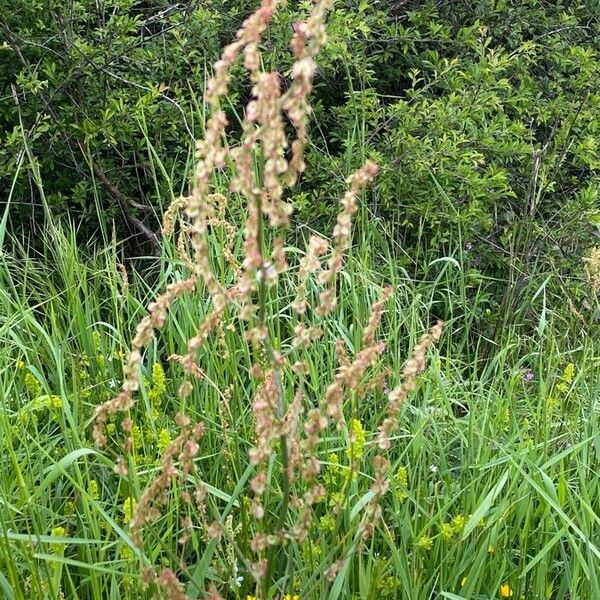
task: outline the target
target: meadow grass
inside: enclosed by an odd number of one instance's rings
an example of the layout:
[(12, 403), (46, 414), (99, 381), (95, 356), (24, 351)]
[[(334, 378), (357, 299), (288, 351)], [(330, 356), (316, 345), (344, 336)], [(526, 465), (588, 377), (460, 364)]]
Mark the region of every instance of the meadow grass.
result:
[[(324, 248), (303, 284), (297, 277), (308, 248), (325, 244), (302, 226), (280, 235), (290, 216), (279, 192), (300, 174), (312, 64), (292, 71), (291, 93), (279, 94), (278, 79), (260, 69), (257, 40), (272, 11), (266, 0), (256, 22), (248, 21), (208, 85), (205, 142), (200, 145), (191, 196), (176, 201), (187, 217), (178, 221), (181, 243), (166, 234), (157, 255), (120, 264), (122, 249), (107, 240), (104, 250), (81, 247), (74, 232), (48, 220), (46, 233), (33, 249), (7, 236), (5, 218), (0, 224), (5, 249), (0, 256), (0, 445), (4, 463), (0, 471), (0, 591), (7, 598), (129, 599), (146, 597), (231, 599), (444, 598), (598, 598), (598, 443), (597, 416), (599, 341), (559, 300), (567, 296), (559, 273), (539, 272), (522, 286), (517, 315), (496, 315), (496, 327), (483, 327), (490, 302), (481, 276), (476, 282), (467, 270), (460, 234), (444, 256), (418, 256), (419, 278), (402, 269), (392, 231), (362, 207), (355, 216), (355, 200), (376, 171), (369, 161), (350, 178), (330, 247)], [(228, 146), (218, 100), (226, 92), (227, 70), (243, 47), (256, 99), (241, 118), (241, 140)], [(306, 30), (296, 27), (296, 63), (319, 50), (322, 14)], [(296, 128), (298, 144), (287, 162), (283, 137), (282, 109)], [(233, 185), (227, 208), (215, 193)], [(299, 289), (311, 308), (298, 308)], [(169, 178), (155, 155), (156, 173)]]
[[(598, 340), (561, 334), (563, 323), (550, 314), (540, 336), (520, 337), (513, 331), (482, 365), (475, 354), (456, 351), (471, 344), (465, 313), (456, 312), (416, 391), (402, 410), (400, 430), (394, 440), (392, 467), (395, 475), (376, 535), (359, 551), (355, 534), (370, 477), (368, 470), (347, 488), (339, 482), (349, 443), (343, 432), (331, 434), (323, 461), (327, 498), (316, 507), (310, 537), (302, 544), (290, 543), (278, 557), (278, 576), (272, 592), (297, 594), (302, 598), (362, 597), (449, 598), (492, 598), (510, 590), (514, 598), (597, 598), (598, 454), (597, 407)], [(147, 259), (153, 268), (131, 271), (127, 286), (118, 270), (114, 248), (88, 257), (73, 240), (56, 229), (45, 242), (45, 256), (28, 257), (18, 251), (3, 255), (1, 273), (1, 440), (4, 463), (0, 477), (1, 566), (0, 586), (6, 598), (143, 598), (139, 575), (144, 564), (178, 564), (180, 557), (173, 537), (187, 508), (176, 492), (142, 553), (132, 544), (128, 531), (127, 498), (138, 498), (168, 441), (175, 436), (174, 415), (181, 410), (206, 424), (197, 470), (208, 489), (207, 506), (224, 524), (230, 514), (238, 547), (248, 553), (252, 534), (243, 517), (250, 475), (247, 454), (252, 438), (252, 391), (245, 375), (253, 360), (233, 330), (206, 343), (200, 354), (206, 378), (185, 401), (176, 396), (181, 375), (165, 360), (191, 337), (196, 315), (208, 309), (202, 292), (181, 298), (145, 358), (142, 389), (134, 410), (136, 471), (124, 479), (114, 474), (115, 445), (100, 453), (91, 440), (91, 420), (96, 404), (113, 395), (122, 378), (121, 364), (130, 333), (148, 302), (182, 269), (171, 259)], [(360, 344), (360, 332), (345, 325), (350, 321), (364, 325), (383, 281), (393, 282), (397, 288), (384, 323), (390, 367), (396, 373), (439, 302), (451, 302), (462, 295), (460, 267), (449, 262), (436, 279), (415, 282), (378, 256), (376, 270), (366, 256), (351, 257), (344, 274), (330, 339), (342, 338), (350, 352)], [(210, 581), (218, 582), (227, 598), (254, 594), (252, 578), (225, 539), (207, 541), (201, 528), (192, 529), (186, 568), (188, 596), (200, 598)], [(307, 378), (316, 393), (335, 371), (337, 360), (335, 344), (322, 343)], [(382, 391), (370, 403), (357, 403), (355, 414), (367, 432), (375, 431), (386, 403)], [(341, 555), (349, 559), (341, 577), (331, 582), (323, 575)], [(273, 314), (285, 314), (290, 298), (271, 298)], [(342, 508), (331, 518), (336, 502)]]

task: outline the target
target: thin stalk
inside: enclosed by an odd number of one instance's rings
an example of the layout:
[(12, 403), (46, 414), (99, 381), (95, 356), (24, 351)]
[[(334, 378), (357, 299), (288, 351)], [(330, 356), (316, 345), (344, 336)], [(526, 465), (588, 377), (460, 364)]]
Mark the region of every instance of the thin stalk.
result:
[[(267, 302), (267, 274), (264, 259), (264, 217), (262, 211), (262, 203), (259, 195), (257, 199), (258, 227), (257, 235), (259, 248), (262, 255), (261, 277), (260, 277), (258, 294), (259, 298), (258, 321), (259, 327), (266, 328), (267, 334), (264, 341), (264, 349), (270, 364), (273, 370), (278, 397), (277, 406), (277, 417), (280, 422), (285, 418), (286, 409), (283, 391), (281, 370), (276, 359), (266, 322)], [(282, 501), (275, 531), (283, 529), (288, 511), (290, 495), (290, 487), (288, 477), (289, 458), (287, 436), (283, 433), (280, 437)], [(272, 574), (275, 548), (271, 547), (267, 553), (267, 562), (266, 575), (262, 582), (261, 596), (267, 599), (269, 583)]]

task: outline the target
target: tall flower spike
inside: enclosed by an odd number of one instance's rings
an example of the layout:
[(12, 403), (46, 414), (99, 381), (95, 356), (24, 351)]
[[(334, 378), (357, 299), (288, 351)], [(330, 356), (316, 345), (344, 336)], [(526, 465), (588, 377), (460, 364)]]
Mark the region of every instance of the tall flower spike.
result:
[(426, 355), (428, 350), (441, 336), (443, 328), (443, 323), (440, 320), (436, 325), (432, 327), (430, 331), (422, 336), (418, 343), (415, 347), (411, 358), (405, 363), (402, 373), (402, 380), (401, 384), (391, 391), (388, 396), (388, 402), (387, 415), (380, 427), (377, 439), (377, 443), (380, 449), (385, 450), (389, 449), (391, 445), (390, 437), (397, 430), (398, 424), (398, 411), (410, 392), (415, 389), (417, 382), (417, 377), (425, 368)]
[(107, 441), (105, 430), (106, 423), (109, 417), (119, 412), (125, 412), (130, 409), (133, 404), (133, 393), (139, 389), (138, 369), (142, 359), (142, 349), (147, 346), (154, 336), (156, 330), (161, 329), (166, 320), (168, 311), (171, 305), (176, 298), (194, 289), (198, 278), (194, 275), (188, 279), (169, 284), (165, 292), (148, 306), (149, 314), (142, 319), (137, 327), (135, 336), (132, 342), (132, 348), (127, 357), (124, 370), (125, 378), (120, 393), (115, 397), (97, 407), (94, 420), (93, 437), (98, 446), (104, 446)]
[(287, 175), (287, 184), (293, 186), (298, 176), (304, 171), (305, 167), (303, 156), (307, 138), (307, 120), (311, 110), (307, 99), (312, 89), (313, 79), (316, 72), (316, 64), (314, 60), (325, 41), (325, 17), (333, 6), (333, 0), (322, 0), (315, 4), (313, 11), (306, 22), (300, 22), (295, 25), (291, 43), (291, 47), (295, 58), (295, 62), (292, 68), (292, 83), (283, 98), (283, 107), (296, 130), (297, 137), (291, 144), (292, 154)]
[(333, 231), (334, 244), (327, 270), (321, 272), (319, 279), (326, 287), (320, 295), (320, 301), (316, 311), (323, 316), (333, 311), (337, 303), (335, 284), (336, 275), (342, 269), (346, 252), (350, 248), (352, 219), (358, 208), (357, 201), (359, 193), (373, 180), (378, 171), (377, 164), (368, 159), (363, 166), (349, 177), (347, 181), (349, 187), (341, 201), (342, 209), (338, 214), (336, 224)]
[(298, 282), (296, 294), (296, 298), (292, 306), (298, 314), (304, 314), (307, 307), (306, 292), (310, 274), (317, 272), (321, 268), (320, 258), (327, 250), (329, 246), (327, 240), (316, 235), (312, 235), (309, 240), (305, 256), (300, 259), (298, 270)]

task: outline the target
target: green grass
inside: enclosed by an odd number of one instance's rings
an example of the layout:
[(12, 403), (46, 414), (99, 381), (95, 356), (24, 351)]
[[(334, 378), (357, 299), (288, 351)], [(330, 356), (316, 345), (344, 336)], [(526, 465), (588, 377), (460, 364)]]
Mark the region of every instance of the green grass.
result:
[[(504, 328), (496, 340), (485, 341), (476, 329), (484, 301), (462, 270), (461, 255), (431, 261), (428, 278), (412, 281), (389, 253), (371, 255), (360, 242), (341, 277), (340, 303), (313, 355), (306, 380), (306, 405), (316, 404), (338, 366), (334, 340), (342, 337), (350, 354), (360, 347), (361, 329), (384, 282), (396, 287), (382, 326), (390, 386), (398, 382), (398, 374), (416, 339), (428, 328), (433, 315), (446, 314), (445, 333), (404, 410), (391, 455), (395, 475), (375, 535), (363, 545), (356, 535), (372, 477), (370, 439), (383, 415), (386, 397), (381, 391), (346, 400), (346, 417), (360, 419), (368, 438), (358, 477), (343, 486), (337, 462), (347, 464), (348, 431), (329, 430), (319, 452), (328, 498), (317, 506), (307, 542), (292, 541), (275, 552), (271, 594), (297, 594), (302, 598), (497, 598), (507, 584), (515, 598), (599, 598), (600, 537), (598, 408), (600, 352), (598, 339), (577, 330), (560, 311), (543, 304), (527, 328)], [(180, 519), (190, 511), (195, 525), (185, 549), (185, 569), (178, 571), (190, 598), (202, 597), (213, 580), (227, 599), (256, 593), (245, 562), (254, 560), (249, 547), (255, 525), (247, 512), (251, 473), (246, 454), (253, 441), (252, 386), (248, 371), (253, 359), (232, 315), (226, 317), (226, 327), (200, 350), (199, 363), (206, 375), (185, 403), (176, 396), (182, 372), (166, 358), (182, 350), (208, 304), (202, 291), (176, 301), (166, 325), (144, 354), (143, 385), (132, 413), (136, 444), (130, 476), (121, 479), (113, 472), (121, 438), (117, 426), (106, 449), (95, 449), (90, 433), (94, 406), (111, 397), (122, 379), (121, 357), (149, 301), (169, 282), (184, 276), (168, 245), (160, 258), (139, 259), (126, 287), (117, 269), (116, 248), (94, 253), (77, 247), (74, 236), (55, 228), (43, 242), (42, 256), (14, 249), (0, 258), (0, 453), (4, 460), (0, 473), (0, 597), (11, 598), (129, 599), (150, 597), (139, 579), (144, 565), (179, 567), (182, 549), (177, 543)], [(207, 484), (209, 520), (231, 521), (238, 558), (227, 538), (208, 541), (194, 513), (175, 488), (159, 522), (147, 531), (143, 549), (131, 543), (124, 505), (128, 497), (138, 498), (156, 468), (166, 436), (176, 437), (175, 414), (181, 410), (206, 424), (195, 475)], [(292, 283), (284, 281), (280, 292), (268, 298), (273, 336), (284, 350), (290, 348)], [(270, 506), (278, 506), (277, 455), (270, 463)], [(151, 378), (159, 363), (165, 369), (166, 390)], [(327, 579), (325, 572), (339, 559), (346, 559), (335, 577)], [(533, 308), (537, 288), (532, 287), (528, 300)]]
[[(291, 527), (299, 516), (280, 474), (286, 458), (278, 445), (267, 464), (266, 518), (257, 521), (250, 513), (251, 480), (257, 472), (247, 458), (256, 438), (252, 404), (258, 385), (250, 370), (255, 362), (270, 363), (249, 345), (233, 308), (225, 312), (222, 325), (197, 352), (204, 377), (184, 401), (177, 393), (185, 375), (169, 356), (182, 353), (211, 305), (203, 288), (174, 302), (165, 325), (145, 349), (132, 417), (134, 446), (125, 478), (114, 473), (123, 442), (120, 416), (108, 424), (109, 445), (99, 450), (92, 442), (94, 408), (116, 395), (123, 378), (123, 356), (149, 304), (167, 285), (189, 275), (170, 240), (165, 240), (160, 255), (129, 261), (127, 283), (118, 266), (124, 250), (112, 243), (106, 226), (101, 232), (104, 250), (83, 247), (74, 232), (52, 224), (35, 158), (29, 150), (19, 163), (27, 162), (49, 218), (43, 239), (21, 245), (8, 234), (8, 210), (0, 223), (0, 415), (0, 599), (130, 600), (155, 597), (155, 586), (145, 587), (141, 575), (146, 568), (175, 570), (189, 598), (203, 598), (213, 582), (224, 598), (376, 599), (495, 598), (566, 600), (599, 598), (600, 536), (598, 397), (600, 390), (600, 340), (569, 311), (573, 282), (541, 265), (516, 289), (474, 270), (461, 236), (451, 236), (443, 255), (428, 255), (425, 230), (420, 231), (414, 257), (398, 246), (399, 224), (382, 222), (367, 204), (361, 205), (352, 251), (338, 281), (338, 307), (324, 320), (309, 312), (305, 322), (325, 330), (306, 355), (291, 345), (298, 316), (291, 310), (296, 284), (293, 268), (281, 276), (277, 286), (260, 294), (272, 346), (293, 361), (306, 358), (309, 371), (300, 379), (284, 366), (281, 400), (288, 405), (301, 385), (305, 412), (318, 405), (339, 367), (338, 338), (351, 358), (361, 350), (362, 331), (384, 286), (395, 287), (378, 334), (387, 347), (363, 383), (390, 368), (383, 388), (350, 392), (344, 398), (345, 427), (327, 429), (317, 451), (326, 497), (315, 506), (306, 540), (296, 536), (268, 552), (270, 571), (266, 586), (257, 588), (250, 572), (257, 555), (250, 547), (256, 533)], [(375, 434), (386, 412), (386, 390), (398, 384), (403, 365), (419, 339), (439, 317), (445, 321), (443, 338), (428, 355), (428, 366), (402, 410), (390, 453), (390, 485), (374, 535), (363, 541), (358, 533), (371, 497)], [(194, 468), (186, 481), (173, 482), (159, 520), (144, 531), (144, 543), (138, 548), (131, 538), (129, 511), (158, 472), (165, 448), (179, 434), (174, 418), (180, 411), (206, 426)], [(237, 226), (236, 238), (215, 227), (208, 235), (216, 273), (230, 285), (234, 278), (223, 257), (223, 245), (231, 240), (235, 257), (241, 257), (243, 211), (234, 197), (228, 215)], [(342, 162), (349, 173), (357, 157), (366, 158), (367, 126), (358, 108)], [(166, 187), (173, 198), (179, 194), (142, 121), (157, 194)], [(289, 238), (288, 257), (292, 265), (302, 252), (308, 227), (299, 227)], [(206, 487), (205, 515), (184, 498), (200, 482)], [(366, 444), (359, 451), (350, 434), (351, 426), (363, 430)], [(185, 545), (179, 543), (186, 517), (193, 519)], [(212, 521), (224, 529), (220, 540), (208, 535)], [(305, 490), (298, 480), (290, 491), (298, 499)], [(198, 121), (204, 121), (206, 107), (198, 100)], [(227, 175), (218, 176), (213, 183), (225, 190)], [(314, 280), (309, 291), (314, 299), (320, 290)], [(442, 198), (445, 191), (430, 174)]]

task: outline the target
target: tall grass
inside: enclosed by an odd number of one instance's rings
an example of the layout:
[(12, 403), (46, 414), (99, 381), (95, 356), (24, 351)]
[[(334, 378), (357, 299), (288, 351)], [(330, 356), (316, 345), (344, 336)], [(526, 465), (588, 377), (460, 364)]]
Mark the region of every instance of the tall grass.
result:
[[(360, 210), (354, 248), (349, 235), (355, 197), (373, 173), (372, 167), (352, 178), (329, 253), (310, 270), (325, 273), (300, 287), (296, 269), (311, 247), (306, 229), (281, 235), (288, 216), (277, 191), (284, 174), (299, 175), (311, 71), (299, 69), (293, 77), (299, 96), (286, 108), (297, 131), (296, 161), (269, 172), (283, 147), (272, 109), (286, 104), (260, 66), (257, 39), (269, 16), (264, 9), (239, 37), (256, 90), (256, 122), (245, 113), (241, 147), (256, 133), (261, 150), (244, 152), (222, 135), (218, 103), (228, 64), (218, 66), (208, 102), (212, 108), (191, 196), (175, 202), (189, 217), (180, 221), (181, 243), (165, 236), (160, 255), (123, 267), (115, 244), (100, 252), (78, 246), (74, 233), (50, 223), (39, 255), (12, 242), (0, 257), (0, 450), (6, 461), (0, 471), (0, 591), (7, 598), (231, 598), (590, 598), (598, 598), (598, 447), (597, 415), (599, 343), (564, 313), (548, 308), (544, 273), (523, 292), (533, 327), (498, 328), (494, 340), (480, 340), (473, 328), (487, 299), (465, 271), (460, 240), (446, 257), (428, 257), (426, 276), (417, 281), (399, 266), (392, 246), (372, 255), (369, 242), (385, 234), (385, 227)], [(322, 40), (320, 4), (308, 33), (296, 30), (296, 60), (314, 56)], [(236, 175), (206, 176), (206, 172), (237, 163), (238, 180), (228, 208), (218, 195)], [(422, 336), (443, 313), (446, 331), (434, 350)], [(299, 322), (314, 333), (304, 350)], [(299, 287), (312, 306), (305, 312), (298, 308)], [(166, 297), (168, 315), (151, 303)], [(244, 186), (255, 178), (264, 196)], [(243, 195), (251, 207), (244, 223)], [(189, 346), (208, 321), (199, 344)]]
[[(164, 358), (184, 346), (197, 314), (205, 309), (201, 294), (180, 299), (156, 343), (148, 349), (142, 374), (147, 383), (141, 389), (134, 416), (140, 435), (135, 454), (140, 469), (135, 478), (123, 479), (114, 474), (115, 454), (98, 452), (91, 439), (91, 420), (96, 403), (112, 395), (121, 379), (121, 353), (146, 304), (181, 268), (167, 260), (152, 286), (134, 271), (124, 286), (112, 249), (93, 256), (82, 256), (72, 238), (56, 234), (46, 242), (46, 256), (5, 255), (2, 262), (0, 385), (2, 404), (0, 419), (3, 466), (0, 479), (1, 565), (0, 585), (6, 598), (59, 598), (59, 590), (68, 598), (144, 598), (139, 578), (143, 564), (177, 565), (179, 557), (174, 536), (186, 507), (175, 495), (142, 557), (131, 542), (125, 510), (127, 497), (139, 498), (146, 479), (154, 473), (167, 436), (175, 437), (174, 415), (182, 410), (207, 426), (197, 467), (207, 487), (211, 514), (225, 523), (230, 513), (238, 547), (249, 549), (251, 535), (243, 516), (248, 481), (247, 452), (252, 440), (251, 393), (246, 380), (231, 379), (251, 362), (247, 349), (226, 329), (224, 339), (209, 340), (201, 352), (206, 379), (185, 402), (176, 396), (181, 375)], [(397, 473), (377, 534), (348, 565), (335, 589), (324, 575), (335, 556), (351, 554), (357, 520), (368, 486), (351, 489), (333, 523), (329, 517), (340, 485), (333, 455), (344, 463), (348, 440), (332, 431), (329, 454), (322, 459), (328, 490), (306, 543), (286, 547), (283, 574), (274, 588), (308, 598), (388, 595), (392, 597), (498, 597), (505, 583), (516, 597), (552, 598), (597, 597), (598, 455), (597, 407), (599, 354), (596, 339), (565, 336), (562, 321), (550, 315), (541, 337), (522, 339), (513, 332), (481, 369), (471, 370), (457, 350), (470, 338), (458, 313), (447, 329), (440, 349), (403, 412), (394, 450), (393, 470)], [(387, 310), (386, 337), (395, 372), (439, 301), (461, 296), (460, 281), (453, 267), (434, 280), (414, 282), (397, 272), (393, 262), (375, 269), (365, 259), (351, 258), (344, 273), (333, 328), (350, 349), (360, 342), (357, 330), (346, 327), (347, 319), (365, 324), (382, 277), (394, 281), (397, 291)], [(244, 597), (254, 589), (252, 578), (224, 540), (205, 542), (203, 530), (194, 529), (189, 543), (195, 549), (187, 556), (188, 596), (201, 597), (211, 581), (230, 588), (225, 597)], [(309, 382), (317, 388), (332, 376), (337, 360), (334, 346), (328, 346), (311, 365)], [(366, 432), (375, 430), (385, 401), (381, 395), (377, 401), (359, 405), (357, 414)], [(163, 364), (167, 378), (158, 413), (152, 409), (152, 370)], [(232, 382), (237, 383), (227, 403), (222, 397)], [(273, 298), (273, 310), (282, 310), (286, 302)], [(61, 402), (47, 402), (55, 394)]]

